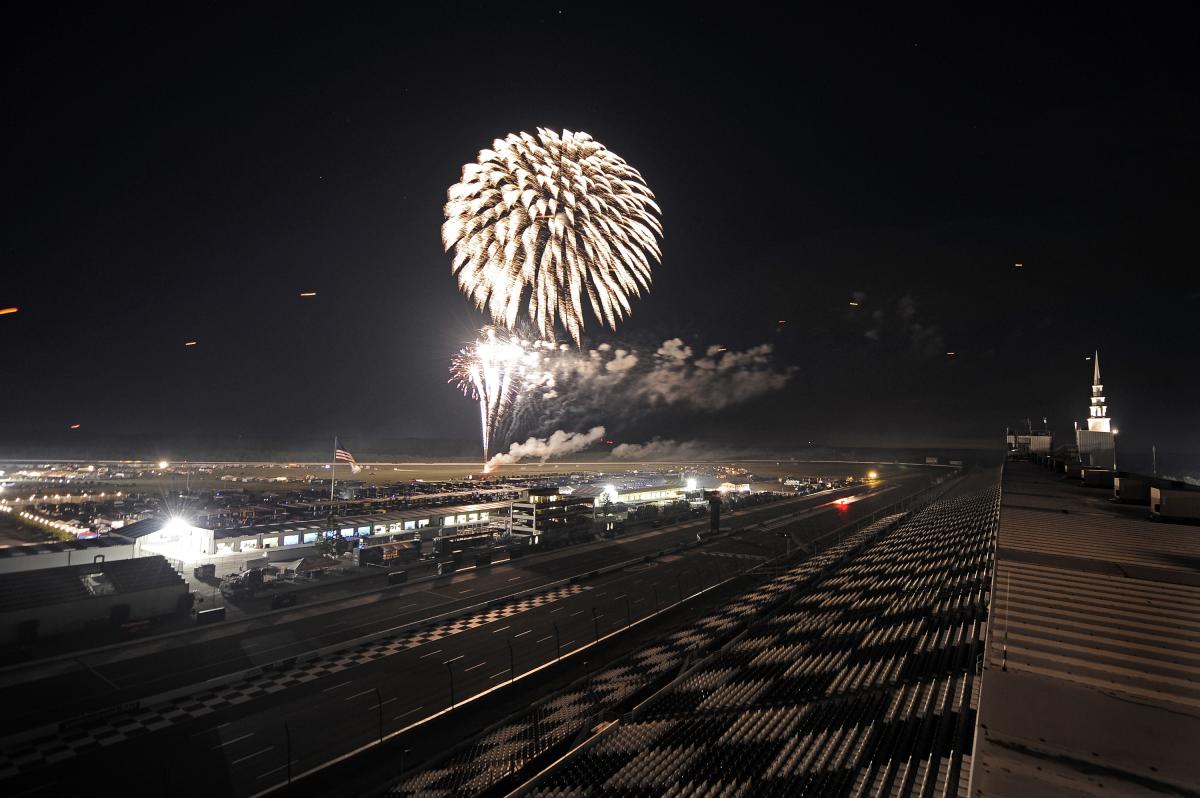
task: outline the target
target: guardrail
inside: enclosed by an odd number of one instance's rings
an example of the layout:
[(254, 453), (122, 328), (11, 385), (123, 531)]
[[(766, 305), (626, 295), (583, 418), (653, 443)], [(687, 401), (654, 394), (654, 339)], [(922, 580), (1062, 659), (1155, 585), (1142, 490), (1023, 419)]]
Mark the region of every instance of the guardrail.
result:
[[(848, 522), (816, 540), (823, 540), (845, 534), (849, 530), (866, 528), (882, 517), (897, 514), (895, 505), (904, 505), (907, 509), (902, 512), (895, 522), (880, 530), (875, 538), (893, 529), (907, 517), (922, 509), (945, 493), (951, 485), (942, 485), (948, 480), (940, 480), (915, 497), (906, 497), (894, 505), (872, 512), (868, 517)], [(597, 738), (620, 726), (621, 718), (600, 725), (604, 718), (597, 716), (590, 719), (598, 723), (592, 727), (593, 733), (565, 748), (542, 752), (537, 758), (548, 754), (553, 756), (553, 761), (522, 782), (515, 789), (501, 788), (499, 784), (494, 784), (487, 788), (490, 794), (495, 793), (510, 796), (517, 796), (530, 789), (560, 766), (574, 752), (585, 749), (594, 743)], [(776, 563), (798, 558), (803, 552), (794, 551), (778, 555), (707, 587), (673, 604), (668, 608), (678, 607), (695, 598)], [(527, 710), (522, 710), (490, 725), (482, 731), (422, 765), (422, 769), (436, 767), (439, 762), (447, 761), (482, 737), (507, 723), (511, 722)], [(634, 713), (647, 702), (671, 685), (686, 677), (699, 664), (688, 664), (678, 673), (652, 689), (646, 698), (640, 699), (628, 714)], [(734, 639), (744, 634), (763, 614), (759, 614), (730, 633)], [(593, 674), (586, 674), (557, 692), (569, 692), (590, 679)], [(389, 780), (386, 786), (370, 793), (374, 795), (382, 794), (392, 786), (401, 782), (405, 776), (401, 774), (394, 779)], [(692, 548), (715, 539), (711, 537), (703, 541), (692, 542), (676, 547), (674, 551)], [(624, 632), (631, 627), (627, 626), (609, 633), (599, 639), (597, 643)], [(704, 658), (702, 662), (717, 654), (723, 647), (731, 644), (728, 636), (713, 653)], [(628, 654), (612, 662), (606, 663), (604, 667), (612, 667), (633, 655)], [(388, 735), (388, 739), (403, 733), (420, 724), (415, 724)], [(572, 652), (572, 656), (586, 650), (596, 643), (589, 643)], [(305, 775), (310, 774), (337, 763), (331, 762), (310, 770)], [(556, 663), (552, 661), (523, 675), (522, 678), (545, 667), (552, 666)], [(631, 626), (635, 626), (658, 616), (654, 614), (640, 619)], [(380, 741), (362, 746), (359, 751), (366, 750), (384, 742)], [(722, 533), (721, 537), (747, 530), (729, 530)], [(769, 612), (786, 598), (782, 597), (763, 613)], [(477, 698), (502, 686), (497, 686), (471, 699)], [(546, 696), (537, 703), (552, 700), (553, 696)], [(859, 551), (868, 541), (864, 541), (855, 551)], [(512, 773), (512, 778), (519, 778), (519, 773)], [(342, 761), (347, 757), (339, 757), (337, 761)], [(926, 494), (934, 494), (926, 499)], [(258, 795), (265, 794), (269, 789)]]
[[(571, 756), (587, 749), (625, 722), (635, 719), (643, 708), (656, 698), (688, 678), (694, 671), (703, 666), (746, 635), (755, 624), (775, 611), (797, 591), (793, 590), (782, 596), (731, 633), (712, 651), (697, 662), (688, 664), (620, 717), (602, 726), (594, 726), (584, 739), (577, 739), (568, 750), (511, 789), (502, 789), (498, 792), (506, 798), (518, 798), (542, 783), (567, 762)], [(909, 497), (897, 503), (906, 507), (898, 514), (894, 505), (873, 512), (869, 517), (846, 524), (816, 539), (814, 543), (832, 538), (840, 539), (848, 530), (865, 529), (882, 517), (898, 515), (894, 522), (879, 530), (870, 539), (874, 540), (892, 530), (942, 497), (952, 487), (957, 475), (940, 480), (915, 497)], [(826, 574), (853, 557), (869, 544), (871, 540), (864, 540), (836, 563), (832, 563), (820, 573)], [(797, 552), (778, 556), (748, 569), (746, 574), (782, 559), (790, 560), (798, 556)], [(389, 787), (400, 782), (402, 777), (389, 782)]]

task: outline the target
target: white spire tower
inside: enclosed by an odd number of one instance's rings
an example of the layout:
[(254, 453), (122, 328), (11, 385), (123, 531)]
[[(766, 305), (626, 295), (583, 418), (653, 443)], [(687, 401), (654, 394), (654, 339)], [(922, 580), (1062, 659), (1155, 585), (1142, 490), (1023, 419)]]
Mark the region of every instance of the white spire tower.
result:
[(1087, 421), (1088, 431), (1111, 432), (1110, 425), (1110, 420), (1107, 416), (1107, 408), (1101, 381), (1098, 349), (1094, 354), (1094, 370), (1092, 390), (1092, 395), (1090, 400), (1089, 417)]
[(1085, 466), (1115, 470), (1116, 466), (1115, 439), (1116, 432), (1111, 427), (1111, 420), (1108, 416), (1104, 387), (1101, 381), (1098, 350), (1093, 355), (1093, 382), (1088, 416), (1085, 429), (1076, 424), (1076, 443), (1080, 463)]

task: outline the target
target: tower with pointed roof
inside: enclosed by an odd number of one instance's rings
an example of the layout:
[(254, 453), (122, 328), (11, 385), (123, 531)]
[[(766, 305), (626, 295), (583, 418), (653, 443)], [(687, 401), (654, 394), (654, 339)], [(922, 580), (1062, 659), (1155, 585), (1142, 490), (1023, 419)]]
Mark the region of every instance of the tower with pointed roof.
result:
[(1111, 432), (1110, 425), (1110, 420), (1107, 415), (1107, 407), (1103, 391), (1103, 385), (1101, 381), (1098, 349), (1094, 355), (1094, 369), (1092, 389), (1092, 395), (1090, 400), (1089, 417), (1087, 421), (1088, 430), (1104, 432)]
[(1100, 372), (1099, 354), (1097, 349), (1093, 357), (1093, 378), (1088, 417), (1086, 421), (1086, 429), (1077, 426), (1076, 432), (1077, 446), (1080, 461), (1083, 465), (1109, 469), (1116, 469), (1115, 450), (1115, 431), (1111, 429), (1111, 420), (1108, 415), (1108, 409)]

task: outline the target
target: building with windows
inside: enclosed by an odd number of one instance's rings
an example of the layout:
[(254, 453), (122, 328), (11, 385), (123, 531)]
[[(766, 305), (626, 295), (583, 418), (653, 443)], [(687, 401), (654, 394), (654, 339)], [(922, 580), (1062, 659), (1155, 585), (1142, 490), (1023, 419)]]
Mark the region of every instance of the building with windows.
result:
[(1107, 408), (1104, 387), (1101, 381), (1098, 350), (1094, 355), (1093, 383), (1088, 416), (1085, 429), (1076, 424), (1076, 443), (1081, 465), (1116, 470), (1115, 438), (1117, 431), (1111, 427), (1111, 421), (1107, 414)]
[[(500, 528), (507, 527), (510, 504), (507, 500), (477, 504), (409, 509), (375, 514), (299, 520), (217, 529), (206, 529), (190, 524), (182, 519), (152, 519), (126, 527), (121, 533), (134, 541), (137, 556), (159, 554), (185, 565), (211, 561), (218, 558), (241, 555), (266, 556), (280, 549), (290, 549), (316, 545), (322, 538), (341, 538), (367, 542), (381, 542), (393, 536), (432, 541), (435, 547), (439, 538), (491, 527)], [(280, 555), (285, 559), (302, 555), (288, 553)]]
[(511, 532), (514, 536), (528, 538), (530, 545), (538, 545), (544, 542), (555, 542), (572, 534), (590, 529), (596, 498), (586, 495), (580, 495), (576, 492), (561, 494), (558, 487), (530, 488), (520, 501), (513, 502)]
[(590, 498), (594, 507), (599, 508), (608, 505), (638, 506), (648, 504), (666, 504), (686, 500), (687, 486), (679, 484), (667, 484), (627, 487), (614, 484), (595, 484), (581, 486), (572, 491), (571, 495), (580, 498)]

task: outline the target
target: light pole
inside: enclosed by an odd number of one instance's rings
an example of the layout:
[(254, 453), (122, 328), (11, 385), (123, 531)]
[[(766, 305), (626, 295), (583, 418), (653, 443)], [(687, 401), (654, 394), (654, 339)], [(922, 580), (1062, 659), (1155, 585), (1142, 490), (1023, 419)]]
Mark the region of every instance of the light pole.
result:
[(287, 721), (284, 721), (285, 745), (287, 781), (290, 786), (292, 778), (292, 771), (291, 764), (292, 762), (290, 729)]
[(383, 704), (379, 687), (374, 688), (377, 700), (377, 701), (379, 736), (380, 743), (383, 742)]
[(511, 637), (506, 640), (508, 648), (510, 663), (510, 685), (515, 679), (515, 659), (513, 646)]

